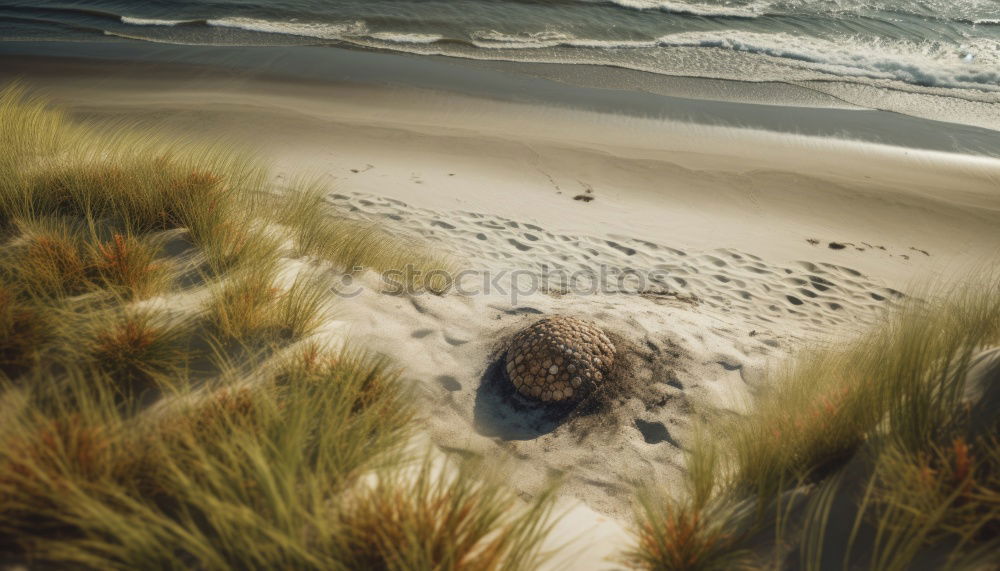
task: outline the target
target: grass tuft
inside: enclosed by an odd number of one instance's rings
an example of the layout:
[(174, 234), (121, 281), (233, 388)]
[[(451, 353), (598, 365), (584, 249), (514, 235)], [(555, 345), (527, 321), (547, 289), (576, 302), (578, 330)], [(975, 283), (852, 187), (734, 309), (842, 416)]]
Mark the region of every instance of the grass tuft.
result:
[(211, 322), (222, 337), (240, 340), (261, 334), (272, 326), (271, 312), (280, 291), (274, 284), (274, 275), (273, 271), (258, 273), (246, 273), (229, 279), (218, 285), (213, 293), (210, 301), (209, 312)]
[[(301, 200), (274, 200), (266, 172), (251, 158), (224, 147), (166, 141), (154, 133), (128, 128), (104, 129), (76, 124), (15, 87), (0, 92), (0, 372), (0, 559), (41, 568), (136, 569), (345, 569), (374, 545), (383, 568), (405, 568), (407, 562), (434, 569), (520, 569), (538, 560), (550, 495), (522, 506), (501, 483), (468, 478), (443, 479), (425, 470), (414, 482), (406, 449), (415, 421), (414, 399), (400, 382), (400, 372), (384, 358), (348, 348), (332, 351), (314, 343), (294, 344), (316, 333), (327, 317), (333, 300), (324, 277), (331, 267), (351, 270), (359, 260), (376, 270), (432, 260), (383, 234), (363, 233), (327, 212), (303, 210)], [(408, 541), (395, 545), (388, 536), (363, 539), (361, 531), (390, 534)], [(284, 256), (315, 255), (307, 270)], [(381, 484), (371, 489), (363, 481), (376, 473)]]
[(95, 330), (83, 347), (83, 359), (102, 371), (116, 381), (118, 390), (128, 392), (140, 390), (157, 379), (182, 369), (189, 354), (185, 339), (189, 334), (189, 323), (171, 323), (168, 316), (162, 312), (150, 309), (131, 309), (116, 315), (103, 315), (96, 317), (90, 326)]
[(347, 273), (371, 270), (382, 276), (388, 291), (399, 293), (428, 291), (437, 294), (447, 293), (459, 266), (455, 259), (422, 245), (392, 236), (375, 224), (345, 218), (333, 210), (326, 198), (327, 191), (319, 185), (298, 185), (279, 198), (287, 205), (279, 221), (293, 227), (297, 254), (319, 257), (334, 262), (338, 268)]
[(348, 568), (400, 570), (415, 569), (445, 569), (492, 570), (537, 568), (545, 558), (540, 549), (552, 500), (550, 491), (541, 495), (524, 508), (512, 490), (474, 475), (466, 465), (448, 474), (448, 467), (434, 469), (428, 460), (415, 473), (400, 472), (380, 477), (377, 482), (353, 493), (340, 513), (339, 539)]
[(647, 492), (639, 498), (634, 529), (635, 544), (630, 551), (624, 553), (623, 561), (631, 567), (667, 571), (690, 571), (758, 568), (749, 551), (740, 546), (747, 533), (739, 527), (747, 517), (739, 511), (740, 506), (717, 502), (706, 505), (691, 501), (656, 496)]
[(19, 299), (11, 287), (5, 284), (0, 284), (0, 371), (12, 378), (29, 369), (35, 364), (40, 350), (51, 336), (51, 325), (49, 317), (40, 304)]
[(875, 489), (871, 511), (875, 522), (877, 542), (875, 564), (888, 568), (912, 561), (925, 546), (943, 543), (951, 547), (951, 559), (958, 559), (968, 547), (994, 543), (1000, 532), (1000, 442), (996, 435), (999, 426), (994, 426), (993, 434), (978, 434), (971, 443), (961, 436), (949, 442), (936, 442), (919, 451), (907, 451), (896, 445), (889, 446), (879, 457), (873, 478)]
[[(851, 342), (808, 350), (775, 374), (744, 416), (716, 420), (689, 452), (688, 486), (697, 505), (714, 502), (732, 506), (748, 502), (756, 506), (757, 519), (743, 523), (745, 535), (768, 527), (767, 517), (776, 516), (775, 553), (786, 552), (783, 543), (803, 541), (804, 569), (818, 568), (824, 560), (824, 543), (845, 526), (832, 518), (854, 518), (846, 537), (836, 536), (844, 566), (867, 565), (880, 569), (904, 568), (922, 554), (941, 553), (952, 563), (990, 548), (1000, 510), (996, 458), (1000, 456), (997, 439), (972, 423), (964, 399), (966, 378), (977, 353), (1000, 344), (1000, 281), (983, 279), (902, 307), (881, 326)], [(783, 537), (789, 514), (783, 506), (783, 494), (798, 489), (811, 494), (814, 508), (790, 537)], [(657, 541), (679, 514), (691, 518), (688, 510), (647, 511), (639, 520)], [(640, 535), (643, 566), (674, 568), (677, 558), (662, 546)], [(730, 547), (703, 541), (695, 545), (724, 556)], [(855, 553), (852, 548), (865, 534), (875, 537), (874, 544)], [(846, 474), (854, 487), (843, 493), (837, 491)], [(725, 524), (723, 520), (704, 524), (710, 527)], [(854, 508), (844, 517), (845, 503)]]
[(114, 233), (110, 240), (97, 242), (95, 249), (92, 253), (95, 269), (104, 287), (134, 299), (144, 299), (164, 291), (166, 286), (167, 268), (165, 263), (157, 260), (158, 248), (148, 240), (143, 240), (131, 235)]
[(16, 282), (29, 294), (47, 297), (71, 297), (85, 292), (91, 287), (90, 270), (86, 254), (83, 250), (81, 233), (64, 220), (60, 220), (47, 224), (26, 228), (23, 237), (23, 243), (15, 246), (16, 250), (9, 265), (13, 266), (9, 271)]
[(932, 296), (933, 302), (910, 302), (880, 328), (844, 346), (825, 348), (804, 353), (790, 367), (776, 375), (766, 392), (758, 397), (751, 414), (726, 427), (737, 471), (737, 483), (756, 489), (772, 491), (790, 483), (821, 477), (841, 464), (874, 435), (884, 435), (908, 450), (922, 450), (935, 442), (942, 428), (962, 424), (960, 400), (966, 371), (975, 352), (1000, 342), (1000, 285), (976, 285), (948, 296)]

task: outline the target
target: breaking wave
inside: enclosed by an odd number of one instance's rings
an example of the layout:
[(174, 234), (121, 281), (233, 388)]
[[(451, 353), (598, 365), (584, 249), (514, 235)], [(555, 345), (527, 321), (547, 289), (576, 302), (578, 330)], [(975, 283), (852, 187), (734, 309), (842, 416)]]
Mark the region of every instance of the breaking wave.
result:
[[(938, 41), (910, 42), (899, 40), (875, 40), (859, 37), (842, 37), (835, 41), (781, 32), (768, 33), (733, 30), (706, 32), (680, 32), (653, 39), (626, 40), (582, 38), (558, 29), (512, 34), (494, 30), (473, 31), (465, 38), (449, 38), (442, 34), (369, 30), (367, 23), (361, 20), (322, 23), (277, 21), (239, 17), (199, 20), (168, 20), (122, 17), (122, 22), (138, 26), (173, 26), (194, 24), (347, 43), (427, 54), (426, 46), (440, 44), (434, 53), (462, 57), (475, 57), (469, 49), (503, 52), (503, 56), (489, 59), (548, 61), (552, 63), (595, 63), (593, 52), (585, 59), (574, 60), (572, 49), (605, 50), (606, 64), (630, 67), (620, 57), (622, 52), (633, 51), (649, 58), (672, 48), (710, 48), (758, 56), (800, 70), (805, 69), (835, 76), (897, 81), (922, 86), (969, 88), (1000, 92), (1000, 41), (976, 39), (961, 47)], [(664, 8), (674, 3), (657, 0), (615, 0), (635, 7)], [(644, 70), (683, 75), (684, 69), (648, 69)], [(518, 57), (518, 51), (532, 52), (530, 56)], [(546, 54), (545, 50), (560, 52)]]

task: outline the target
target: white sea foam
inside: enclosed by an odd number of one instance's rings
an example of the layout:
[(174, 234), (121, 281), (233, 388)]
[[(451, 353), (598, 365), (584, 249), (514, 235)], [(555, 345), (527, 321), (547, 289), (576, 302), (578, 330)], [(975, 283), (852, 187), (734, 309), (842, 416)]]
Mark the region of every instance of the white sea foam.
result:
[(208, 19), (208, 25), (218, 27), (241, 29), (251, 31), (335, 40), (351, 36), (357, 36), (365, 34), (368, 30), (364, 21), (333, 23), (283, 22), (241, 17)]
[(443, 36), (435, 34), (403, 33), (397, 32), (375, 32), (367, 34), (370, 37), (382, 41), (399, 44), (429, 44), (444, 40)]
[[(252, 18), (234, 17), (211, 19), (205, 21), (209, 26), (239, 29), (250, 31), (335, 40), (365, 36), (381, 41), (402, 44), (430, 44), (444, 39), (442, 35), (399, 32), (369, 32), (366, 23), (360, 20), (350, 22), (328, 23), (318, 23), (287, 21), (275, 21)], [(122, 22), (137, 25), (151, 25), (172, 26), (189, 22), (184, 20), (165, 20), (122, 17)]]
[(938, 42), (873, 41), (857, 37), (835, 42), (783, 33), (729, 32), (720, 33), (688, 32), (661, 37), (659, 46), (696, 47), (713, 47), (768, 56), (805, 64), (840, 75), (892, 79), (920, 85), (952, 87), (974, 87), (1000, 91), (1000, 42), (984, 39), (979, 39), (957, 50), (952, 46)]
[[(588, 63), (602, 63), (602, 51), (608, 54), (604, 63), (629, 67), (621, 58), (610, 54), (632, 50), (648, 62), (663, 50), (674, 48), (714, 48), (772, 58), (770, 64), (836, 76), (891, 80), (924, 86), (971, 88), (1000, 92), (1000, 42), (979, 37), (960, 47), (944, 42), (914, 42), (864, 39), (860, 37), (846, 37), (836, 41), (785, 33), (768, 33), (733, 30), (710, 32), (682, 32), (647, 40), (622, 40), (581, 38), (559, 28), (529, 33), (513, 34), (492, 30), (472, 32), (470, 43), (477, 48), (510, 55), (498, 55), (497, 59), (549, 60), (553, 63), (574, 63), (571, 50), (549, 56), (542, 53), (546, 49), (577, 49), (594, 51), (585, 58)], [(440, 42), (445, 37), (436, 34), (383, 31), (371, 32), (364, 21), (321, 23), (290, 21), (283, 22), (251, 18), (234, 17), (208, 20), (207, 25), (262, 32), (350, 42), (362, 45), (426, 53), (426, 46)], [(129, 22), (141, 25), (176, 25), (185, 21), (129, 18)], [(434, 49), (435, 53), (473, 57), (469, 52), (443, 45)], [(619, 0), (658, 8), (670, 3), (657, 0)], [(645, 64), (643, 70), (684, 75), (685, 69), (651, 69)], [(520, 50), (543, 54), (521, 57), (515, 54)], [(739, 77), (723, 77), (727, 79), (748, 79)]]
[[(821, 18), (831, 15), (876, 13), (882, 11), (892, 12), (900, 10), (925, 18), (966, 22), (982, 25), (1000, 25), (1000, 18), (994, 18), (998, 0), (923, 0), (919, 3), (886, 2), (875, 0), (729, 0), (717, 3), (710, 3), (688, 0), (579, 0), (585, 3), (610, 3), (629, 9), (647, 11), (662, 11), (677, 14), (711, 17), (726, 17), (755, 18), (770, 14), (795, 14)], [(969, 21), (970, 14), (985, 15), (989, 17)]]
[(658, 10), (672, 13), (714, 17), (727, 16), (731, 17), (752, 18), (758, 17), (766, 13), (774, 3), (766, 0), (754, 2), (743, 5), (729, 3), (723, 5), (688, 2), (681, 0), (608, 0), (612, 3), (623, 7), (640, 10)]
[[(493, 31), (473, 33), (474, 45), (486, 49), (525, 50), (549, 48), (585, 48), (649, 50), (675, 48), (713, 48), (777, 58), (787, 65), (801, 69), (811, 69), (835, 75), (895, 80), (918, 85), (949, 87), (971, 87), (1000, 91), (1000, 41), (978, 39), (960, 48), (939, 42), (875, 41), (858, 37), (846, 38), (840, 42), (784, 33), (763, 33), (728, 30), (721, 32), (681, 32), (646, 41), (594, 40), (574, 37), (563, 32), (551, 31), (532, 34), (511, 35)], [(566, 57), (554, 61), (567, 63)], [(675, 73), (685, 70), (669, 70)]]
[(144, 18), (125, 16), (121, 16), (121, 22), (126, 24), (142, 26), (174, 26), (191, 22), (193, 20), (172, 20), (160, 19)]
[(603, 40), (578, 38), (564, 32), (552, 30), (521, 34), (507, 34), (494, 30), (487, 31), (476, 31), (471, 34), (473, 46), (488, 49), (532, 49), (562, 46), (567, 47), (581, 47), (615, 49), (654, 47), (658, 44), (656, 40), (640, 41)]

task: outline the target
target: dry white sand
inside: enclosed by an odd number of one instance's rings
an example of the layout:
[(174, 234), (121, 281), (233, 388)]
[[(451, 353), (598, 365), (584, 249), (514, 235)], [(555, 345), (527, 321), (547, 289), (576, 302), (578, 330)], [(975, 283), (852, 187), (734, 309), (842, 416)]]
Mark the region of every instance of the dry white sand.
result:
[[(49, 78), (44, 90), (85, 117), (133, 120), (181, 133), (221, 135), (252, 146), (274, 160), (279, 185), (302, 173), (318, 176), (334, 188), (330, 201), (354, 216), (377, 221), (395, 233), (418, 236), (463, 259), (466, 267), (492, 275), (515, 270), (529, 283), (547, 268), (593, 275), (602, 267), (661, 272), (639, 293), (628, 287), (597, 293), (535, 291), (512, 298), (509, 273), (497, 282), (503, 290), (466, 295), (385, 295), (371, 275), (360, 281), (360, 293), (339, 305), (341, 326), (329, 328), (397, 358), (421, 396), (429, 438), (444, 450), (504, 460), (510, 483), (527, 498), (552, 476), (563, 477), (562, 508), (570, 510), (553, 541), (575, 540), (556, 563), (575, 569), (614, 567), (603, 559), (622, 545), (633, 485), (644, 481), (675, 485), (683, 471), (683, 448), (699, 409), (742, 407), (767, 363), (815, 340), (847, 334), (871, 322), (920, 281), (948, 277), (995, 262), (1000, 244), (1000, 161), (768, 133), (696, 126), (473, 99), (424, 91), (252, 82), (161, 81), (110, 79), (91, 85)], [(512, 405), (496, 366), (509, 334), (552, 312), (595, 320), (619, 341), (627, 371), (624, 391), (595, 414), (563, 421)]]

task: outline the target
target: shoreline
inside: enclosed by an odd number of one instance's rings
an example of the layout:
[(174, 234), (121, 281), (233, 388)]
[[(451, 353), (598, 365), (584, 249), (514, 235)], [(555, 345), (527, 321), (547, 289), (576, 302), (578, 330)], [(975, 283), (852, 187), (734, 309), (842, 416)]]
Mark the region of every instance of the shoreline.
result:
[(444, 56), (423, 56), (336, 46), (189, 46), (129, 41), (89, 42), (23, 41), (0, 43), (0, 54), (9, 57), (2, 76), (44, 73), (42, 68), (62, 65), (63, 72), (108, 70), (126, 75), (130, 66), (137, 72), (175, 77), (205, 74), (317, 85), (345, 84), (434, 91), (506, 102), (549, 106), (635, 117), (849, 140), (930, 150), (1000, 157), (1000, 137), (996, 130), (954, 122), (937, 121), (899, 112), (859, 107), (840, 97), (826, 93), (812, 82), (746, 82), (705, 78), (664, 76), (640, 71), (585, 64), (565, 65), (468, 60)]
[[(19, 75), (28, 85), (85, 118), (133, 122), (179, 135), (218, 138), (254, 149), (274, 162), (280, 185), (290, 173), (309, 173), (335, 187), (401, 200), (417, 208), (491, 213), (514, 219), (525, 218), (525, 204), (533, 204), (527, 220), (560, 232), (623, 235), (705, 250), (742, 244), (745, 250), (783, 263), (808, 260), (853, 267), (902, 290), (914, 279), (953, 274), (961, 269), (988, 263), (1000, 249), (1000, 199), (996, 191), (1000, 162), (996, 159), (772, 132), (686, 123), (519, 102), (509, 102), (418, 88), (387, 87), (356, 82), (289, 81), (232, 70), (221, 77), (214, 68), (171, 65), (149, 77), (136, 77), (130, 64), (52, 60), (0, 71), (3, 81)], [(572, 200), (589, 189), (594, 193), (594, 204)], [(835, 251), (829, 244), (850, 244)]]

